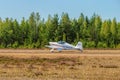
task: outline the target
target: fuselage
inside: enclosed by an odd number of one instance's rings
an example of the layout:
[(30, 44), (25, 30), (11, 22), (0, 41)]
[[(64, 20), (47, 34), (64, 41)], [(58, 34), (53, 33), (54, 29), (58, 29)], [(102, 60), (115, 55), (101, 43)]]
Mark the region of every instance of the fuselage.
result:
[(76, 49), (78, 48), (74, 48), (76, 47), (68, 43), (64, 42), (49, 42), (50, 46), (52, 46), (58, 48), (64, 49), (67, 50), (72, 49)]
[(74, 46), (64, 41), (60, 41), (56, 42), (49, 42), (49, 45), (46, 45), (46, 47), (51, 48), (50, 52), (54, 52), (55, 49), (59, 51), (59, 52), (63, 50), (80, 50), (82, 52), (83, 51), (82, 42), (78, 42), (76, 46)]

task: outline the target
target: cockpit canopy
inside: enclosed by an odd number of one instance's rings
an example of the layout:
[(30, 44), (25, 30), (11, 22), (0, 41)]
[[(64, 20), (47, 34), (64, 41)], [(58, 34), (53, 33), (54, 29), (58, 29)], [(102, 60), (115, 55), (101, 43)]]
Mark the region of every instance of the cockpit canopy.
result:
[(58, 41), (58, 44), (65, 44), (65, 41)]

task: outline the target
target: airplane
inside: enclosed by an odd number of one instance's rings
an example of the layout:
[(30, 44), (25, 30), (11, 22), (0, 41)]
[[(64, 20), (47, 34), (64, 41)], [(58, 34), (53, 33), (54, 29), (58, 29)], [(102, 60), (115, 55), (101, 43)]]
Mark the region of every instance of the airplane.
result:
[(57, 42), (49, 42), (49, 45), (46, 45), (46, 47), (51, 48), (50, 52), (54, 52), (55, 48), (56, 49), (60, 52), (63, 50), (80, 50), (82, 52), (83, 51), (82, 42), (77, 42), (79, 43), (75, 46), (68, 43), (64, 41), (59, 41)]

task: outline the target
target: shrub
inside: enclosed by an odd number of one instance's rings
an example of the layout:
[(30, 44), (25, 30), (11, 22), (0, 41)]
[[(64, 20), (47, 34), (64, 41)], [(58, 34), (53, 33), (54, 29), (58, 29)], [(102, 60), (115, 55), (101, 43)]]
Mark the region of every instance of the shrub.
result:
[(104, 42), (98, 42), (97, 47), (100, 48), (107, 48), (107, 44)]
[(119, 44), (115, 47), (118, 48), (120, 49), (120, 44)]
[(3, 42), (1, 45), (0, 43), (0, 48), (5, 48), (5, 44)]
[(86, 44), (86, 48), (94, 48), (95, 46), (95, 42), (93, 41), (88, 42)]
[(17, 41), (12, 45), (13, 48), (17, 48), (19, 45)]

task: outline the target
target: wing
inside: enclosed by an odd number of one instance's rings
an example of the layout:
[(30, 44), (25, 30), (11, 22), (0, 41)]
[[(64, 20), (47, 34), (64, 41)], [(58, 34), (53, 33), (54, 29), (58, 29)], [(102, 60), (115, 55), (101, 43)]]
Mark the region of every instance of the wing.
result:
[(59, 46), (55, 46), (51, 45), (53, 46), (49, 45), (46, 45), (46, 47), (50, 48), (59, 49), (63, 49), (63, 47)]

